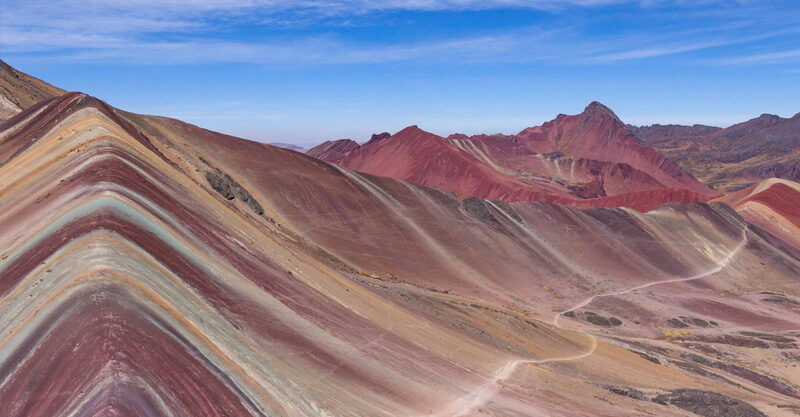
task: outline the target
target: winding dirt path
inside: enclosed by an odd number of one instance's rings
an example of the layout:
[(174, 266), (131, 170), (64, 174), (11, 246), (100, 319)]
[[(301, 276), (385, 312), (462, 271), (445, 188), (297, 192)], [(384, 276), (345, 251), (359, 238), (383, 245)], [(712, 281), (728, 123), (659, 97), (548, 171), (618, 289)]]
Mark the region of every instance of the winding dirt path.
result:
[[(586, 352), (571, 356), (541, 359), (515, 359), (511, 360), (501, 367), (483, 384), (470, 393), (463, 396), (447, 404), (439, 411), (431, 415), (431, 417), (461, 417), (483, 405), (500, 390), (500, 382), (510, 377), (521, 364), (543, 364), (551, 362), (562, 362), (578, 360), (592, 355), (598, 346), (597, 337), (584, 331), (572, 330), (583, 335), (590, 339), (591, 346)], [(622, 295), (653, 286), (701, 279), (717, 273), (724, 269), (731, 261), (746, 245), (748, 241), (747, 234), (747, 225), (742, 230), (742, 238), (734, 249), (729, 252), (723, 259), (717, 262), (717, 266), (689, 277), (677, 278), (652, 282), (623, 290), (602, 294), (592, 295), (569, 309), (556, 313), (551, 324), (558, 329), (563, 329), (559, 324), (560, 317), (566, 313), (585, 307), (598, 298)]]

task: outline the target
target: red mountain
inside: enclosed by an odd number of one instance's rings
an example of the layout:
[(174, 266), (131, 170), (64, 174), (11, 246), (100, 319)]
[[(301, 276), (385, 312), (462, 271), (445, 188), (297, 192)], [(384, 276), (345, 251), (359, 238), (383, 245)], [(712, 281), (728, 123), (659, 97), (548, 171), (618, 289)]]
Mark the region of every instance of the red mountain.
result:
[(325, 142), (309, 151), (309, 155), (345, 166), (356, 171), (402, 179), (414, 183), (453, 191), (461, 197), (475, 197), (503, 200), (509, 202), (543, 200), (582, 207), (625, 206), (645, 211), (669, 201), (691, 202), (709, 199), (715, 193), (653, 149), (641, 143), (611, 110), (594, 101), (581, 114), (572, 116), (560, 115), (554, 120), (541, 126), (526, 129), (514, 136), (494, 135), (467, 136), (459, 134), (452, 135), (446, 139), (412, 126), (392, 135), (376, 135), (362, 146), (349, 139)]

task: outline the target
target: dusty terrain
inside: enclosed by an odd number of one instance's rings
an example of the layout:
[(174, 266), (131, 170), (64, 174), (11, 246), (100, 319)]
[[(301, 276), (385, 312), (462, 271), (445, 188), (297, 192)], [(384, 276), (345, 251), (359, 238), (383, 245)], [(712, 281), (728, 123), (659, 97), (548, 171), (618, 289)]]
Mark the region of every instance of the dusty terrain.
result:
[(722, 201), (666, 204), (646, 213), (626, 208), (581, 209), (547, 202), (506, 202), (456, 196), (451, 192), (353, 171), (297, 152), (223, 135), (172, 119), (126, 113), (83, 93), (69, 93), (35, 103), (0, 126), (0, 416), (276, 416), (788, 416), (800, 414), (800, 263), (790, 227), (798, 227), (799, 184), (790, 181), (768, 182)]

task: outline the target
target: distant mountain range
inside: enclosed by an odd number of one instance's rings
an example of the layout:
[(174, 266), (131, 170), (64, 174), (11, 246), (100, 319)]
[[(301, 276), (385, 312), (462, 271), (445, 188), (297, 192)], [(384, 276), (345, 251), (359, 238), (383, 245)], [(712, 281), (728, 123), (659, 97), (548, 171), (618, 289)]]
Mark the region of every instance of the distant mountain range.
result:
[(765, 114), (753, 119), (725, 128), (702, 126), (657, 125), (641, 127), (630, 127), (632, 131), (646, 143), (719, 192), (733, 191), (746, 187), (766, 178), (776, 177), (795, 181), (800, 180), (800, 112), (789, 119), (773, 115)]
[(667, 201), (704, 201), (715, 195), (740, 189), (771, 177), (800, 181), (800, 114), (788, 119), (768, 114), (730, 127), (666, 125), (639, 126), (625, 125), (611, 110), (594, 101), (580, 115), (570, 116), (562, 115), (540, 126), (528, 128), (515, 135), (452, 135), (442, 138), (413, 126), (392, 135), (386, 133), (375, 135), (362, 145), (350, 139), (328, 141), (310, 149), (307, 154), (359, 171), (393, 177), (420, 184), (450, 190), (460, 196), (496, 199), (512, 202), (542, 200), (583, 207), (626, 206), (645, 211)]
[(276, 142), (274, 143), (269, 143), (270, 145), (286, 149), (288, 149), (296, 151), (305, 153), (306, 152), (312, 147), (310, 146), (293, 144), (287, 143), (282, 143)]
[(345, 166), (353, 170), (401, 179), (419, 184), (453, 191), (460, 197), (476, 197), (501, 200), (508, 202), (542, 200), (584, 207), (615, 206), (623, 205), (645, 211), (669, 201), (688, 202), (706, 200), (717, 194), (685, 171), (636, 138), (611, 110), (594, 101), (582, 113), (574, 116), (560, 115), (554, 120), (537, 127), (528, 128), (514, 136), (482, 135), (469, 137), (458, 134), (443, 138), (412, 126), (392, 135), (387, 134), (375, 135), (363, 146), (349, 139), (326, 142), (309, 150), (309, 155)]

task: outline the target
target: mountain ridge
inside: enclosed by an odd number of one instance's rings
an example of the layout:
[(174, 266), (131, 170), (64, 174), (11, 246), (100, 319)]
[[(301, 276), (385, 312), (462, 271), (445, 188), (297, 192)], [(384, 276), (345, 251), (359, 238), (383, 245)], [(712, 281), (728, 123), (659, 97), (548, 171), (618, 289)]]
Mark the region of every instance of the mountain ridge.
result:
[[(595, 207), (623, 202), (626, 206), (645, 211), (676, 198), (680, 202), (700, 201), (713, 197), (713, 192), (638, 140), (609, 108), (598, 102), (591, 102), (580, 115), (561, 115), (543, 125), (525, 129), (517, 135), (486, 135), (470, 136), (454, 134), (446, 138), (427, 132), (414, 125), (376, 141), (371, 140), (362, 145), (348, 139), (326, 142), (309, 151), (309, 155), (348, 167), (353, 170), (397, 178), (423, 185), (454, 191), (460, 196), (498, 199), (510, 202), (543, 200), (582, 207)], [(656, 189), (686, 189), (688, 193), (660, 192)], [(620, 158), (602, 158), (603, 154), (619, 154)], [(597, 133), (604, 129), (610, 130), (607, 134)], [(629, 197), (611, 197), (632, 193)]]
[(775, 177), (793, 180), (800, 180), (800, 113), (788, 118), (784, 118), (776, 115), (766, 114), (723, 128), (693, 130), (683, 127), (671, 130), (655, 127), (646, 127), (634, 128), (636, 134), (701, 179), (722, 192), (735, 191), (757, 183), (764, 179)]
[[(678, 417), (694, 406), (761, 417), (771, 410), (790, 408), (798, 399), (797, 372), (791, 361), (797, 353), (800, 292), (796, 282), (800, 262), (773, 245), (725, 203), (666, 204), (645, 214), (625, 209), (581, 209), (539, 201), (510, 203), (469, 198), (395, 179), (360, 173), (296, 152), (215, 132), (176, 119), (128, 113), (83, 93), (70, 93), (34, 104), (0, 126), (0, 346), (0, 416), (321, 416), (528, 415), (532, 412), (566, 417), (631, 414)], [(413, 128), (400, 136), (430, 146), (456, 147)], [(384, 147), (390, 136), (369, 147)]]

